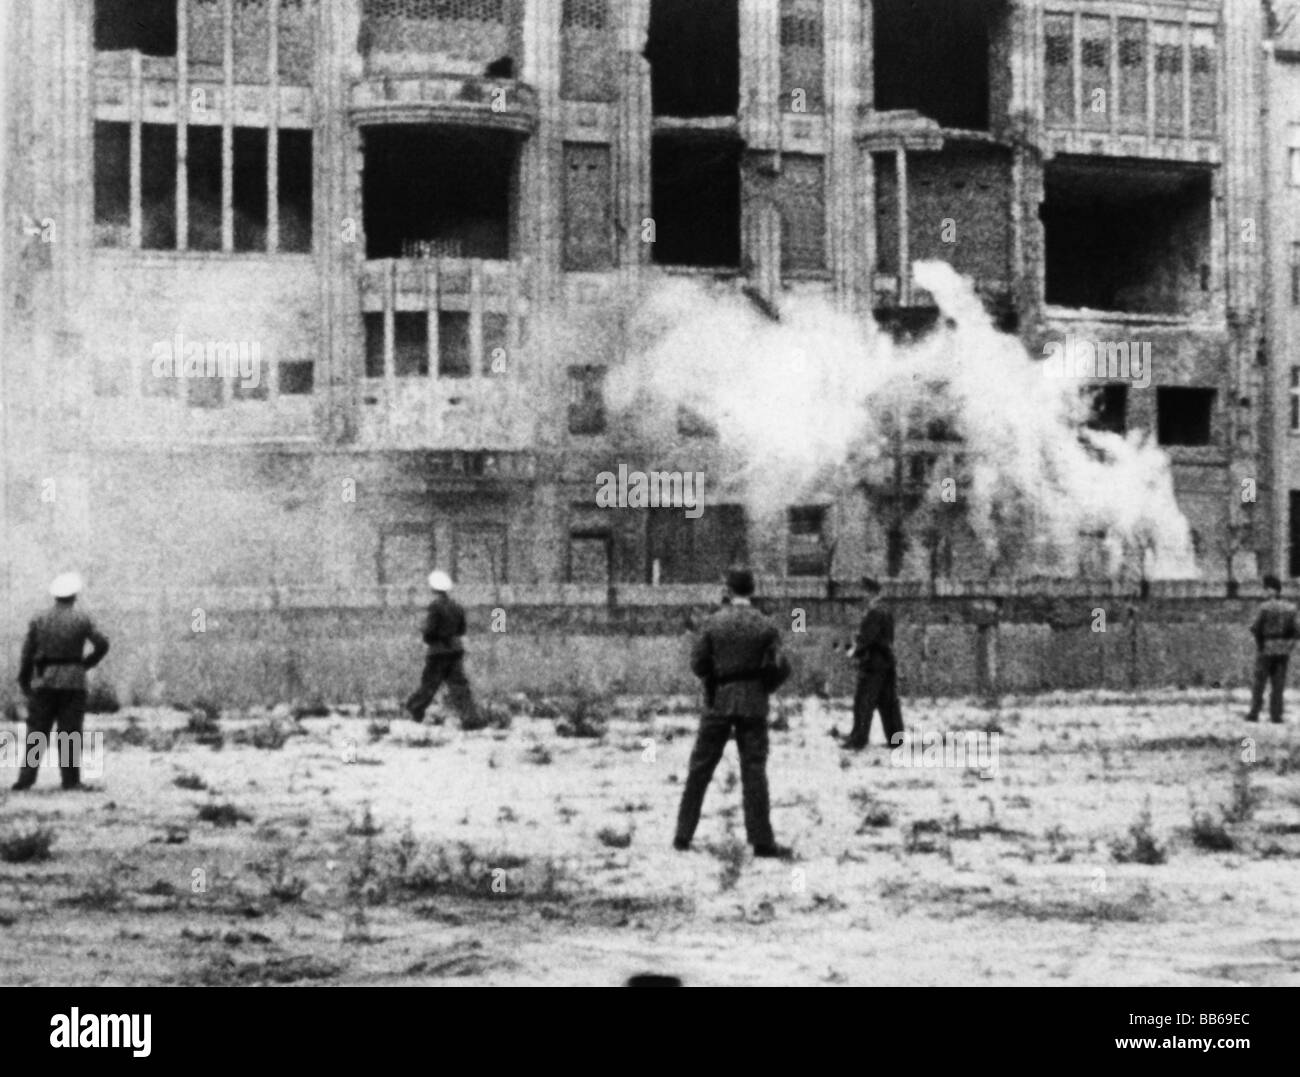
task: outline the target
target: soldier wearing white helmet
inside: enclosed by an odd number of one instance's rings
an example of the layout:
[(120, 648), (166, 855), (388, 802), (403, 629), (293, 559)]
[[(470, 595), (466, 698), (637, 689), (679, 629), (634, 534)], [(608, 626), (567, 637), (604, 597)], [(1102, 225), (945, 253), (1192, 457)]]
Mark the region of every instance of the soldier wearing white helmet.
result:
[[(81, 578), (75, 573), (63, 573), (52, 582), (50, 589), (56, 605), (32, 620), (23, 645), (18, 682), (28, 700), (27, 751), (14, 791), (22, 791), (34, 785), (45, 745), (56, 725), (60, 735), (74, 736), (71, 753), (60, 761), (60, 776), (64, 790), (81, 789), (79, 757), (86, 702), (86, 671), (97, 665), (109, 650), (109, 642), (86, 613), (75, 608), (76, 598), (82, 588)], [(91, 654), (85, 655), (86, 643), (91, 643)]]
[(462, 728), (470, 728), (477, 724), (471, 690), (463, 668), (464, 656), (463, 637), (467, 629), (464, 609), (449, 596), (453, 585), (448, 573), (436, 569), (429, 576), (428, 583), (435, 596), (428, 609), (422, 633), (427, 650), (421, 685), (406, 703), (406, 708), (416, 722), (423, 721), (425, 712), (444, 683), (448, 685), (452, 704), (460, 712)]

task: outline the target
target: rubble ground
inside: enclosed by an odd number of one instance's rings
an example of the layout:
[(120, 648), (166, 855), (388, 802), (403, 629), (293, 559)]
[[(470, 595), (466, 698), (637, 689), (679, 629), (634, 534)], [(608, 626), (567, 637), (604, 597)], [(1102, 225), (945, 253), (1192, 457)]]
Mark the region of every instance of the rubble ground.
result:
[(64, 794), (47, 764), (33, 793), (0, 793), (0, 982), (7, 985), (394, 984), (621, 984), (634, 975), (677, 976), (684, 984), (1060, 984), (1081, 985), (1300, 984), (1300, 738), (1295, 725), (1245, 725), (1242, 693), (1167, 691), (1135, 697), (1080, 693), (1000, 700), (904, 700), (911, 735), (974, 730), (998, 737), (996, 762), (985, 775), (967, 766), (928, 766), (924, 749), (896, 767), (883, 743), (846, 755), (830, 734), (849, 725), (848, 700), (779, 700), (769, 764), (775, 833), (797, 850), (794, 862), (754, 860), (744, 840), (735, 746), (729, 746), (710, 789), (693, 851), (674, 852), (671, 835), (695, 723), (692, 699), (498, 699), (483, 708), (493, 724), (477, 731), (411, 723), (396, 704), (229, 712), (134, 708), (88, 718), (87, 731), (105, 733), (105, 768), (89, 794)]

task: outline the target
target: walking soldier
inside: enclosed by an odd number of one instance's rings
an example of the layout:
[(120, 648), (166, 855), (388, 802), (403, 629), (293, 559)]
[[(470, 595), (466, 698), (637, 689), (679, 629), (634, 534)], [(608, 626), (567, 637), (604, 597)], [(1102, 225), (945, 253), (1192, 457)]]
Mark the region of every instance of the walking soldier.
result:
[[(86, 671), (96, 666), (109, 650), (109, 642), (86, 613), (74, 607), (83, 582), (74, 572), (58, 576), (49, 588), (56, 605), (31, 620), (21, 653), (19, 684), (28, 701), (27, 750), (14, 791), (26, 790), (35, 783), (44, 748), (55, 726), (69, 753), (59, 760), (62, 786), (67, 791), (81, 788), (80, 764), (81, 740), (86, 707)], [(85, 655), (85, 644), (93, 646), (90, 655)]]
[(435, 596), (428, 609), (422, 635), (427, 648), (425, 665), (420, 686), (404, 705), (415, 721), (422, 722), (426, 710), (443, 684), (447, 683), (452, 704), (459, 714), (462, 728), (472, 728), (477, 724), (471, 689), (463, 669), (464, 657), (463, 637), (466, 631), (466, 620), (463, 608), (449, 597), (453, 582), (445, 572), (433, 571), (428, 579)]

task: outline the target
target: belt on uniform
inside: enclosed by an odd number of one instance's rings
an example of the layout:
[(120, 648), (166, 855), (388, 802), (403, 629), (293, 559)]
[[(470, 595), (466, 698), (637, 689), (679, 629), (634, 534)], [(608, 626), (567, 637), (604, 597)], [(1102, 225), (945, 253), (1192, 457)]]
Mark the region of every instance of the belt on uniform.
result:
[(79, 657), (74, 659), (40, 659), (35, 664), (43, 668), (51, 666), (82, 665), (84, 660)]
[(718, 685), (748, 681), (761, 681), (763, 678), (763, 673), (756, 671), (743, 671), (739, 672), (717, 676), (713, 678), (713, 684)]

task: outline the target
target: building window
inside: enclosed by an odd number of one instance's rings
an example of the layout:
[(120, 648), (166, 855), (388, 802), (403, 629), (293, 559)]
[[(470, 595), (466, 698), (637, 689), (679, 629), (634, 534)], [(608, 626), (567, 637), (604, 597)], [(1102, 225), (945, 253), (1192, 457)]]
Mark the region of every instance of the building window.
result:
[(739, 268), (741, 247), (741, 144), (726, 137), (677, 137), (665, 134), (653, 137), (651, 154), (652, 210), (655, 226), (653, 258), (657, 264), (717, 269)]
[(829, 552), (826, 540), (826, 528), (828, 511), (825, 506), (803, 506), (790, 508), (787, 513), (788, 533), (787, 576), (825, 576), (829, 566)]
[(162, 57), (176, 57), (178, 44), (177, 0), (95, 0), (94, 13), (94, 46), (99, 51), (137, 50), (144, 54)]
[(785, 155), (782, 162), (780, 210), (781, 222), (782, 263), (784, 271), (818, 271), (826, 268), (826, 214), (824, 161), (820, 157)]
[(424, 312), (399, 312), (394, 314), (394, 355), (395, 373), (397, 377), (427, 377), (429, 372), (428, 315)]
[(660, 116), (693, 117), (735, 116), (738, 110), (740, 86), (739, 0), (651, 0), (649, 29), (645, 56), (650, 64), (653, 115)]
[(1215, 133), (1217, 114), (1216, 89), (1216, 46), (1213, 27), (1196, 27), (1192, 29), (1190, 49), (1190, 113), (1191, 133), (1195, 135), (1209, 135)]
[(1127, 432), (1128, 385), (1121, 383), (1112, 383), (1084, 390), (1091, 395), (1091, 405), (1090, 414), (1086, 424), (1090, 429), (1122, 435)]
[(1146, 21), (1138, 19), (1121, 19), (1119, 23), (1119, 95), (1118, 108), (1120, 125), (1125, 131), (1146, 130), (1147, 116), (1147, 64), (1148, 50)]
[(470, 327), (470, 316), (468, 312), (438, 311), (439, 332), (438, 337), (438, 376), (444, 378), (469, 378), (472, 373)]
[(310, 360), (281, 361), (277, 368), (278, 380), (278, 391), (281, 396), (311, 395), (314, 390), (314, 363)]
[(609, 268), (613, 263), (613, 244), (614, 232), (611, 181), (611, 151), (607, 145), (564, 144), (564, 198), (565, 202), (564, 263), (568, 271), (591, 271)]
[(457, 528), (454, 533), (453, 572), (458, 584), (486, 584), (495, 585), (508, 582), (507, 545), (507, 528), (503, 525), (476, 524)]
[(583, 530), (570, 530), (566, 578), (568, 583), (609, 585), (612, 575), (613, 536), (609, 530)]
[(1046, 72), (1046, 122), (1062, 125), (1072, 125), (1075, 118), (1073, 68), (1073, 21), (1070, 16), (1050, 15), (1045, 18), (1044, 56)]
[(1288, 163), (1288, 175), (1289, 183), (1294, 186), (1300, 186), (1300, 125), (1292, 125), (1289, 130)]
[(781, 108), (788, 112), (821, 113), (824, 109), (825, 97), (824, 82), (825, 54), (822, 10), (823, 0), (781, 0), (780, 23)]
[(130, 209), (130, 124), (107, 122), (96, 122), (94, 126), (94, 212), (96, 245), (103, 247), (127, 247), (131, 246)]
[(1292, 433), (1300, 433), (1300, 366), (1291, 366), (1290, 370), (1289, 389), (1289, 428)]
[(603, 392), (606, 368), (602, 366), (570, 366), (569, 371), (569, 388), (568, 429), (571, 434), (582, 436), (593, 436), (603, 434), (606, 429), (606, 418)]
[(1300, 243), (1292, 243), (1291, 248), (1290, 273), (1290, 299), (1293, 306), (1300, 307)]
[(617, 96), (617, 39), (612, 27), (608, 0), (564, 0), (562, 14), (561, 59), (561, 97), (568, 100), (611, 101)]
[(1171, 446), (1204, 447), (1212, 444), (1212, 420), (1216, 391), (1212, 389), (1181, 387), (1158, 387), (1156, 396), (1157, 416), (1157, 439), (1159, 444)]
[(366, 127), (362, 197), (367, 259), (416, 257), (421, 249), (435, 249), (440, 256), (503, 260), (510, 257), (512, 205), (519, 146), (515, 136), (501, 132), (402, 124)]
[(378, 312), (366, 312), (363, 316), (365, 343), (365, 376), (372, 379), (383, 378), (385, 374), (385, 348), (384, 315)]
[(510, 320), (507, 314), (494, 312), (484, 312), (481, 317), (483, 350), (481, 368), (484, 377), (498, 377), (506, 375), (510, 370), (509, 331)]
[(1183, 119), (1184, 53), (1182, 24), (1157, 22), (1152, 24), (1152, 32), (1155, 45), (1154, 61), (1155, 71), (1155, 126), (1157, 135), (1181, 136), (1184, 129)]
[(1085, 17), (1081, 21), (1080, 60), (1081, 70), (1082, 118), (1083, 126), (1099, 129), (1109, 129), (1111, 110), (1117, 103), (1111, 101), (1110, 74), (1111, 57), (1110, 18)]
[(267, 245), (268, 202), (267, 168), (268, 156), (268, 131), (264, 128), (235, 127), (233, 131), (233, 175), (234, 250), (240, 252), (265, 252)]

